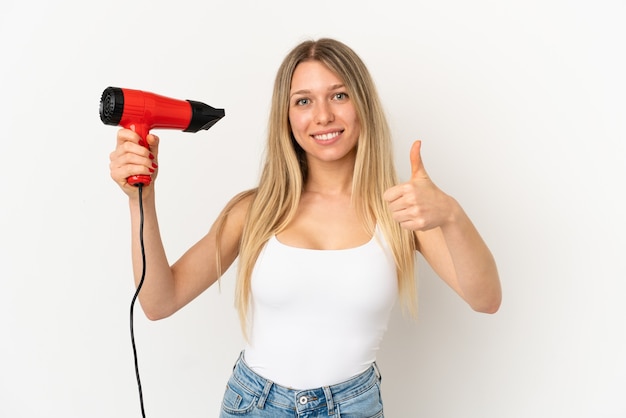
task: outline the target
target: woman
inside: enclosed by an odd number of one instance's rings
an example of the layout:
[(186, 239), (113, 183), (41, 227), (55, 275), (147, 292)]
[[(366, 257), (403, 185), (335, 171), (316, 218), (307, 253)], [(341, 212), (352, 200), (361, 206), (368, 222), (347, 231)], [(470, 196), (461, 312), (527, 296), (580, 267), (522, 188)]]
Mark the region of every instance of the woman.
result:
[[(207, 234), (170, 267), (160, 237), (154, 200), (154, 182), (143, 190), (145, 251), (149, 274), (139, 297), (145, 315), (154, 320), (169, 316), (209, 288), (239, 256), (236, 301), (246, 342), (224, 394), (221, 417), (242, 416), (292, 417), (333, 415), (383, 417), (379, 388), (380, 377), (374, 360), (398, 294), (407, 311), (416, 312), (415, 255), (418, 250), (438, 275), (477, 312), (496, 313), (501, 301), (500, 279), (492, 255), (458, 202), (436, 187), (425, 172), (420, 153), (421, 142), (416, 140), (410, 152), (412, 175), (409, 181), (399, 185), (393, 162), (389, 129), (373, 81), (362, 60), (346, 45), (330, 38), (300, 43), (285, 57), (275, 80), (269, 126), (266, 159), (258, 187), (233, 197)], [(129, 175), (157, 173), (158, 137), (148, 135), (149, 150), (139, 144), (140, 138), (131, 130), (119, 130), (116, 149), (111, 155), (111, 175), (129, 197), (134, 238), (139, 234), (139, 191), (125, 181)], [(132, 251), (136, 283), (140, 280), (142, 265), (139, 241), (135, 238)]]

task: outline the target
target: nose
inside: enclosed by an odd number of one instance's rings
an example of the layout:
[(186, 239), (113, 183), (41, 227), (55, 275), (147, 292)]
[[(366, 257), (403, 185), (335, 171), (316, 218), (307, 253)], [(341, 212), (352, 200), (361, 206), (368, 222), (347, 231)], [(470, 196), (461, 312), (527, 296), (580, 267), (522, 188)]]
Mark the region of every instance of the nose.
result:
[(315, 118), (315, 122), (320, 125), (325, 125), (333, 121), (334, 121), (334, 114), (332, 108), (330, 104), (326, 102), (320, 102), (316, 108)]

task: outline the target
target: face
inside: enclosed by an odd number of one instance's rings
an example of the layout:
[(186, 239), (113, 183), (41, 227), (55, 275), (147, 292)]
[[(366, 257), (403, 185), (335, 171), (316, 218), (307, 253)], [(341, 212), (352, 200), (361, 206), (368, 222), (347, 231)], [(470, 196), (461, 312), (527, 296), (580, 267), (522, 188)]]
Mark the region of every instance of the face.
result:
[(353, 165), (356, 153), (356, 146), (360, 131), (360, 126), (355, 107), (341, 79), (319, 61), (306, 61), (298, 64), (293, 75), (290, 93), (289, 118), (293, 134), (296, 140), (306, 153), (309, 165), (316, 162), (350, 161)]

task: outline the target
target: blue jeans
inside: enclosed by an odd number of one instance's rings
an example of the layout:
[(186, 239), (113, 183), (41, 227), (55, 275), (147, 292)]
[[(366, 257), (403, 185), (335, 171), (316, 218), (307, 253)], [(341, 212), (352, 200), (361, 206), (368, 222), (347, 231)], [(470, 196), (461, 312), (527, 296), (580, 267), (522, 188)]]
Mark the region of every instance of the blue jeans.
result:
[(233, 373), (227, 384), (222, 404), (220, 418), (246, 417), (299, 418), (327, 417), (340, 418), (383, 418), (383, 406), (380, 391), (381, 376), (375, 364), (364, 372), (344, 382), (335, 385), (305, 390), (296, 390), (278, 385), (258, 375), (246, 365), (242, 353), (234, 366)]

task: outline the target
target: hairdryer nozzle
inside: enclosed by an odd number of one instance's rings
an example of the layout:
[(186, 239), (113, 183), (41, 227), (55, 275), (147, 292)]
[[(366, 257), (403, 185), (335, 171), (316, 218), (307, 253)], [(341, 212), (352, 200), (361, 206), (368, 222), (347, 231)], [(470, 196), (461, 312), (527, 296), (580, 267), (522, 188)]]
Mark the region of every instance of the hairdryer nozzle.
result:
[(188, 127), (183, 132), (198, 132), (200, 129), (207, 130), (226, 115), (224, 109), (217, 109), (201, 102), (190, 100), (186, 100), (190, 103), (192, 110), (192, 116)]

